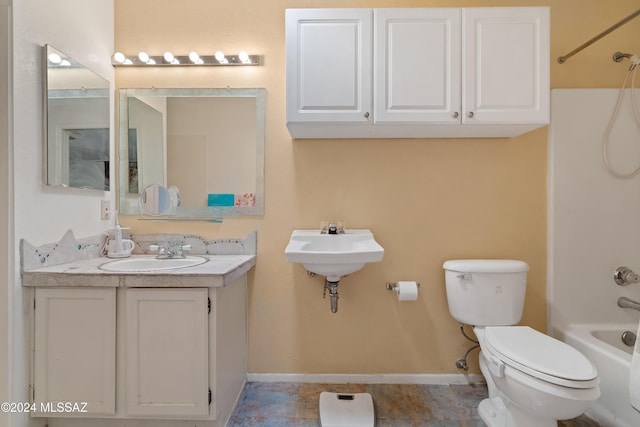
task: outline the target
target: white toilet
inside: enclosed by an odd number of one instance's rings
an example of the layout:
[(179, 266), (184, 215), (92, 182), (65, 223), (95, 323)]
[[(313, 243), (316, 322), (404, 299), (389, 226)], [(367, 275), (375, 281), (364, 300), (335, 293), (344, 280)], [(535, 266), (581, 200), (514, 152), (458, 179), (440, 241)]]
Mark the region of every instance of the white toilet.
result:
[(478, 409), (482, 419), (490, 427), (557, 427), (557, 420), (574, 418), (585, 412), (600, 395), (596, 370), (587, 358), (571, 346), (526, 326), (513, 326), (521, 320), (525, 296), (527, 263), (514, 260), (471, 260), (451, 260), (444, 263), (447, 298), (450, 314), (460, 323), (474, 326), (474, 331), (480, 343), (480, 367), (488, 386), (489, 397), (481, 402)]

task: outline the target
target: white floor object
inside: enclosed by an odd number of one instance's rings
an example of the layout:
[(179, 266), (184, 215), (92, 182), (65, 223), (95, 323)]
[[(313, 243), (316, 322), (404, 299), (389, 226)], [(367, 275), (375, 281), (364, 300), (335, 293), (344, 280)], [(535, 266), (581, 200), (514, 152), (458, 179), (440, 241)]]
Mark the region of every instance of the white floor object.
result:
[(321, 392), (319, 401), (320, 423), (320, 427), (373, 427), (375, 423), (373, 400), (369, 393), (358, 393), (354, 394), (344, 393)]

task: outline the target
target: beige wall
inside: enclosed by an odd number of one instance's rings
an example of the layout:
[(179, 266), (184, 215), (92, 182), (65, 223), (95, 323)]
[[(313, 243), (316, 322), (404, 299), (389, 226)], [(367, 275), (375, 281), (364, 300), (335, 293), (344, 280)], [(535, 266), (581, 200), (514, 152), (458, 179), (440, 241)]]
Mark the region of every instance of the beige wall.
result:
[[(447, 308), (441, 265), (445, 259), (468, 257), (499, 257), (523, 259), (531, 265), (523, 323), (546, 331), (546, 224), (547, 128), (512, 139), (440, 140), (291, 140), (285, 126), (285, 78), (284, 9), (306, 7), (424, 7), (523, 6), (519, 0), (490, 1), (342, 0), (257, 0), (165, 2), (150, 0), (116, 0), (115, 49), (129, 53), (144, 49), (149, 53), (223, 50), (229, 52), (246, 51), (264, 56), (264, 66), (236, 68), (117, 69), (117, 87), (265, 87), (267, 91), (266, 116), (266, 205), (264, 218), (225, 219), (223, 224), (197, 223), (149, 223), (130, 217), (121, 219), (136, 232), (186, 232), (212, 236), (236, 236), (257, 228), (259, 237), (257, 266), (250, 276), (249, 311), (249, 372), (260, 373), (455, 373), (454, 361), (468, 348)], [(640, 52), (640, 26), (636, 20), (560, 66), (555, 60), (639, 7), (636, 0), (570, 0), (542, 1), (530, 0), (527, 5), (551, 5), (552, 87), (618, 87), (628, 66), (615, 63), (610, 59), (615, 50)], [(317, 228), (321, 220), (339, 219), (351, 228), (371, 228), (386, 251), (384, 260), (341, 280), (339, 313), (331, 314), (328, 300), (322, 300), (322, 277), (307, 278), (302, 266), (286, 263), (283, 252), (293, 228)], [(409, 280), (423, 283), (418, 302), (400, 303), (385, 289), (385, 281)]]

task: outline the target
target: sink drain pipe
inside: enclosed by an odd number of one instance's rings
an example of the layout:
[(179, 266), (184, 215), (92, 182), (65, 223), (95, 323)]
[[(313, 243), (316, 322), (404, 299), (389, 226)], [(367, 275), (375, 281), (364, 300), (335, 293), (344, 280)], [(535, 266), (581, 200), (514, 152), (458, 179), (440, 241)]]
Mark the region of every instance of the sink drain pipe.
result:
[(323, 298), (326, 298), (326, 294), (327, 290), (329, 291), (331, 310), (332, 313), (336, 313), (338, 309), (338, 298), (339, 300), (338, 289), (339, 281), (330, 281), (327, 279), (325, 279), (325, 283), (323, 291)]

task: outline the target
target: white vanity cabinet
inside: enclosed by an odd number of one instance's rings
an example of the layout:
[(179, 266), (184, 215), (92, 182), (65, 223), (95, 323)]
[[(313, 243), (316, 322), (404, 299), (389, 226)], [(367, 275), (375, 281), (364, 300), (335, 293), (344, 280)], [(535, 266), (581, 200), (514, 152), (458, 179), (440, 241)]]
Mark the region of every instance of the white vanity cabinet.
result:
[[(293, 138), (491, 137), (514, 136), (548, 124), (549, 120), (549, 9), (545, 7), (494, 7), (488, 8), (340, 9), (287, 9), (286, 19), (287, 63), (287, 125)], [(371, 91), (365, 86), (371, 81)]]
[(170, 288), (160, 289), (128, 288), (124, 290), (125, 299), (126, 407), (126, 415), (138, 417), (205, 417), (209, 415), (209, 370), (208, 327), (208, 288), (190, 288), (182, 289)]
[[(246, 298), (247, 278), (245, 273), (225, 286), (203, 288), (145, 287), (120, 289), (118, 302), (122, 310), (118, 311), (122, 326), (118, 328), (120, 351), (118, 360), (122, 362), (119, 372), (124, 379), (118, 389), (118, 415), (124, 418), (153, 419), (198, 420), (195, 426), (222, 427), (229, 417), (246, 379), (248, 350)], [(137, 425), (130, 421), (127, 426)]]
[[(115, 414), (116, 364), (116, 288), (35, 288), (35, 323), (33, 345), (33, 406), (32, 416), (90, 416)], [(79, 403), (77, 408), (64, 407), (68, 404)]]
[[(228, 419), (246, 379), (247, 349), (246, 273), (225, 285), (218, 287), (161, 287), (161, 279), (148, 280), (148, 287), (35, 287), (33, 370), (34, 403), (39, 411), (31, 416), (48, 418), (48, 425), (71, 427), (87, 425), (87, 418), (100, 418), (100, 427), (147, 426), (153, 420), (175, 420), (176, 426), (190, 419), (196, 427), (222, 427)], [(57, 406), (57, 402), (78, 404), (87, 411), (72, 412)], [(50, 412), (40, 412), (41, 405), (52, 408)]]
[[(59, 241), (35, 247), (25, 240), (21, 241), (21, 282), (26, 295), (33, 296), (33, 306), (28, 305), (32, 330), (30, 354), (30, 417), (38, 418), (31, 423), (51, 427), (160, 427), (222, 427), (226, 425), (247, 379), (248, 336), (247, 331), (247, 293), (248, 271), (256, 265), (257, 232), (253, 231), (244, 238), (225, 238), (206, 240), (199, 236), (178, 234), (136, 235), (137, 248), (180, 240), (195, 247), (203, 262), (185, 268), (168, 260), (159, 266), (153, 255), (133, 254), (125, 264), (98, 255), (106, 240), (103, 234), (77, 240), (70, 231)], [(151, 260), (158, 268), (154, 270), (140, 269), (141, 262), (146, 265)]]

